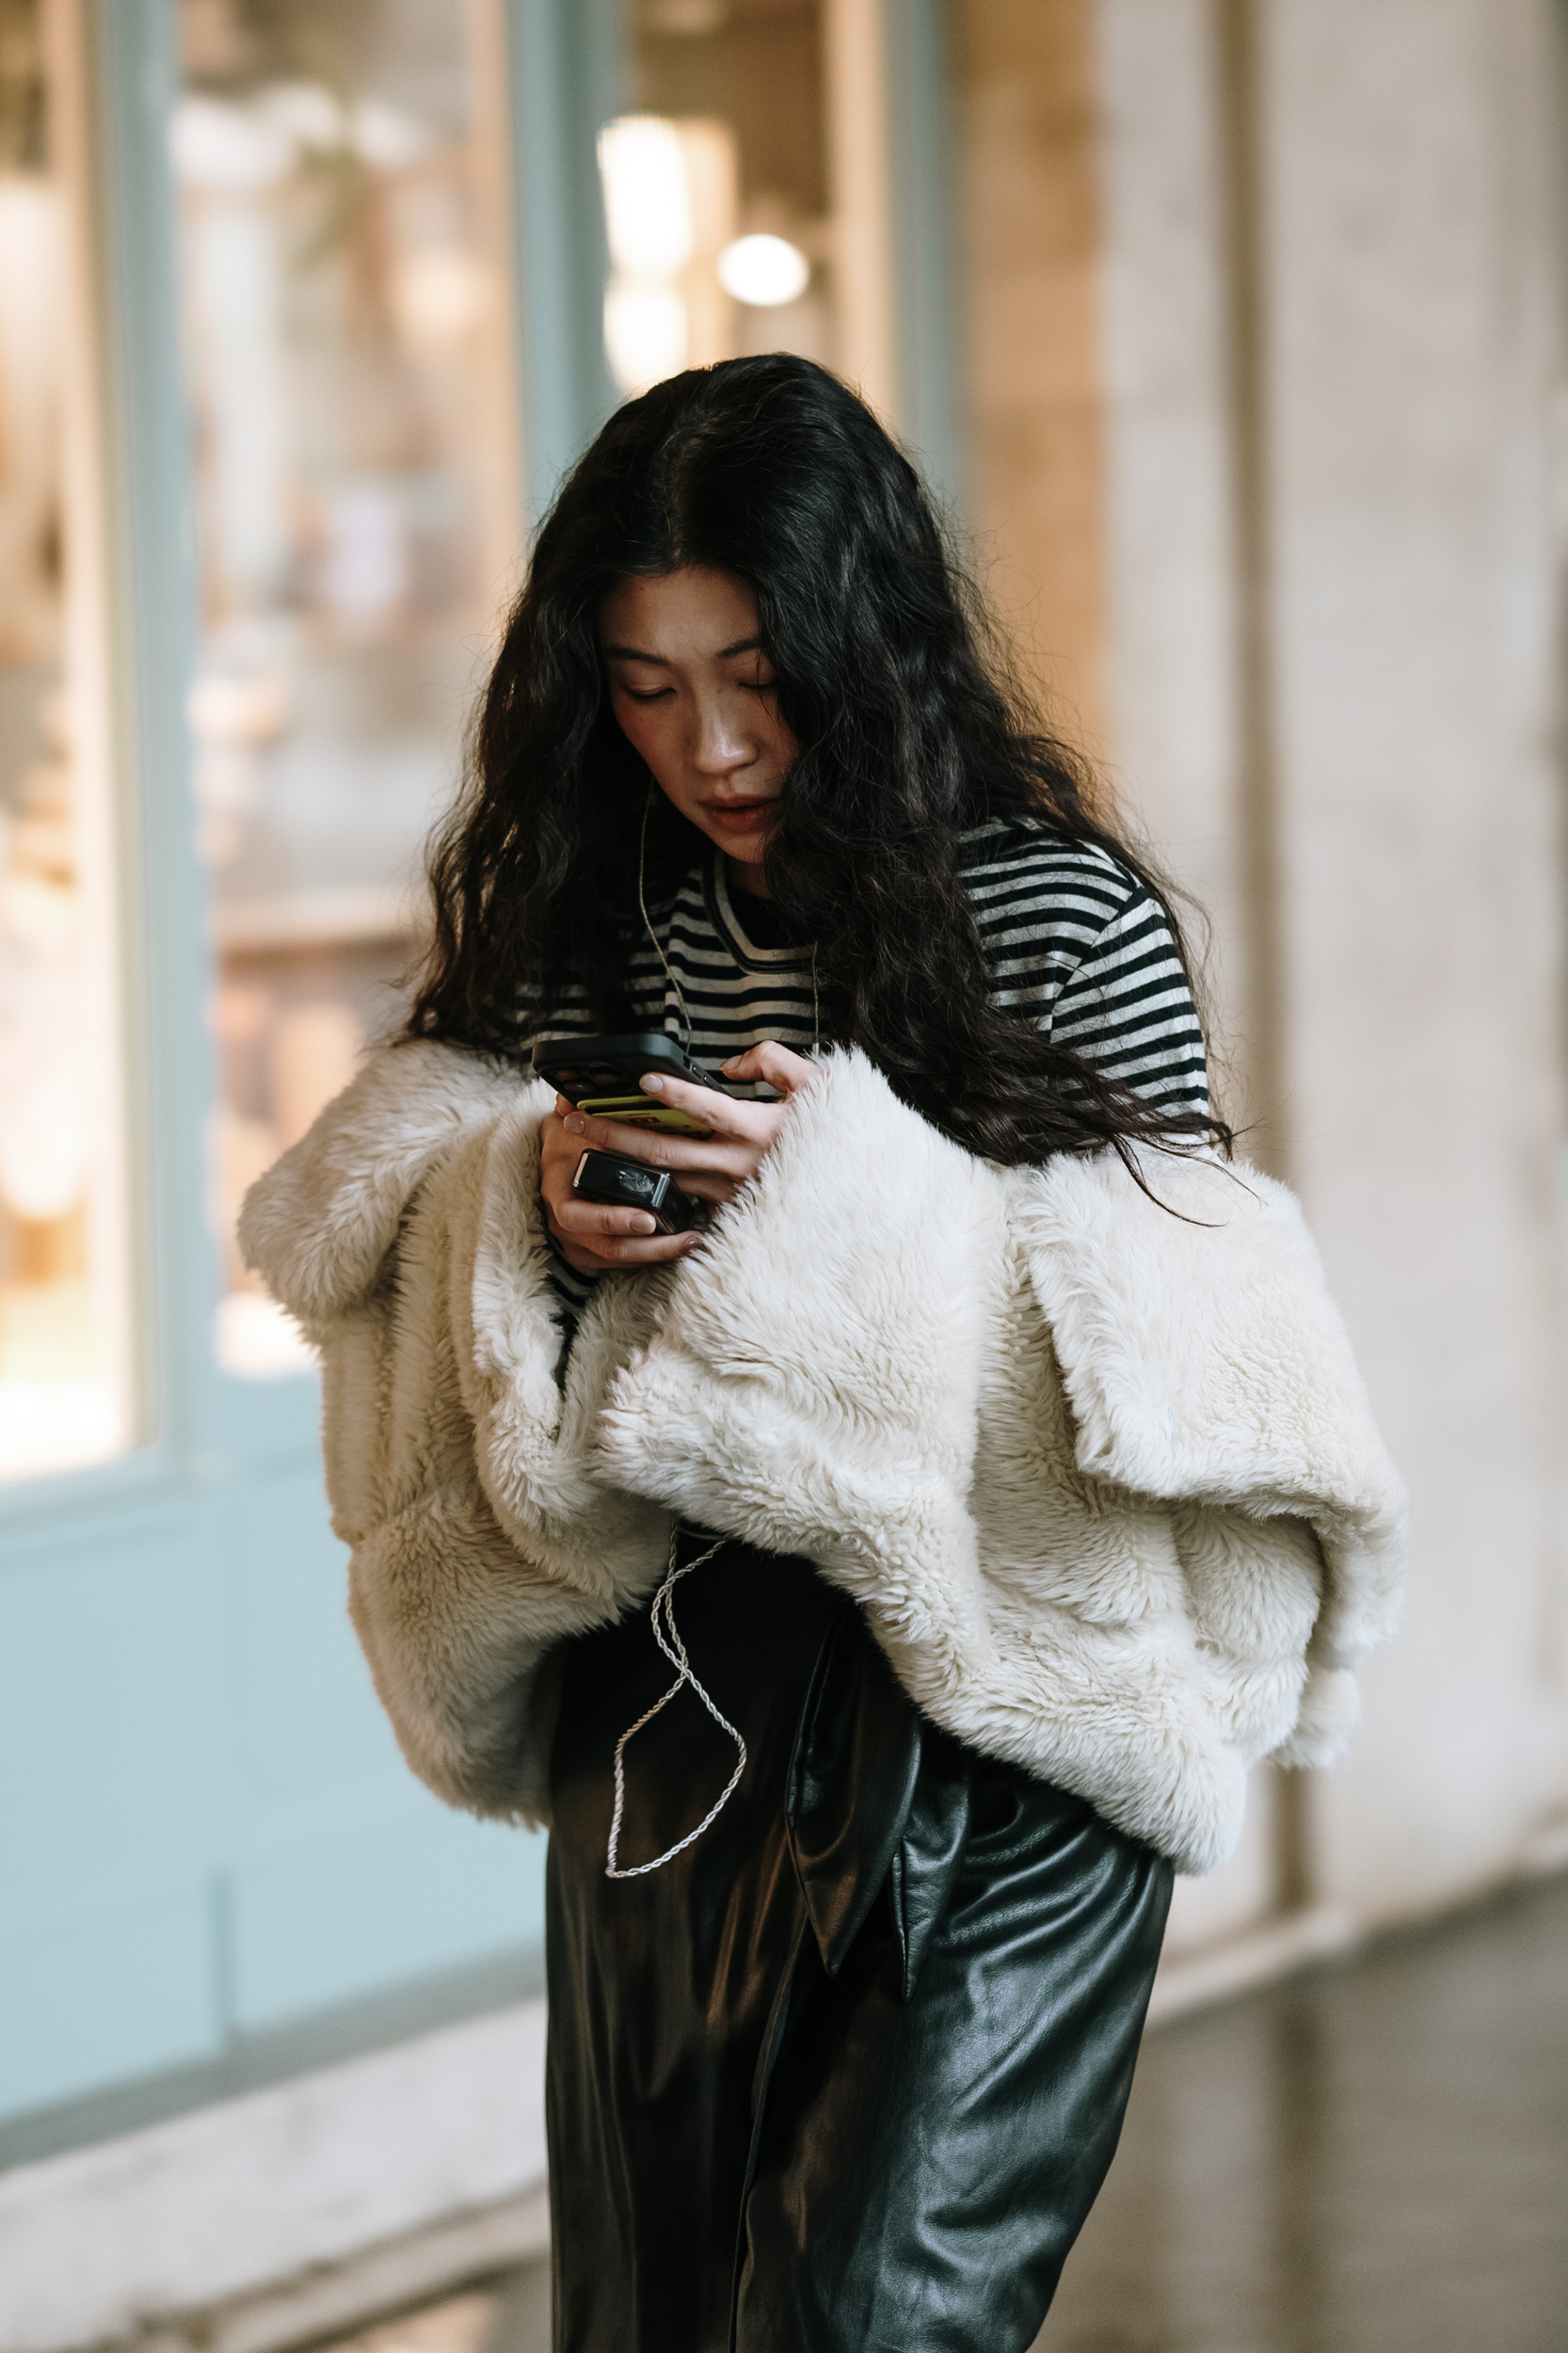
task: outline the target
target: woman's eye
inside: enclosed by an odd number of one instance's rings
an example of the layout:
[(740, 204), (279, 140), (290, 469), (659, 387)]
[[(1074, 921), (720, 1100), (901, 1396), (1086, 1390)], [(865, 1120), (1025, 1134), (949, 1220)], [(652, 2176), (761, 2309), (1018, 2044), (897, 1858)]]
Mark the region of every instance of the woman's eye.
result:
[(760, 679), (744, 681), (749, 691), (757, 693), (765, 693), (773, 691), (776, 682), (772, 677), (765, 679)]
[(640, 691), (624, 686), (621, 691), (631, 699), (645, 704), (666, 698), (674, 692), (671, 688), (665, 688), (655, 690)]

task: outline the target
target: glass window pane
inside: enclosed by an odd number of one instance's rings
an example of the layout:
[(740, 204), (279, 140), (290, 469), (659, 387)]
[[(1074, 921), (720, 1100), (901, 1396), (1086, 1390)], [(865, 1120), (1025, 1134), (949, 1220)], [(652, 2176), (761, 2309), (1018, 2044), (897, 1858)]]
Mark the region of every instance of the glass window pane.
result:
[(607, 127), (600, 145), (613, 271), (605, 309), (606, 344), (613, 373), (624, 392), (634, 392), (681, 368), (739, 355), (784, 348), (838, 367), (846, 358), (836, 314), (835, 229), (831, 219), (824, 16), (819, 0), (636, 0), (632, 13), (634, 113)]
[(8, 0), (0, 38), (0, 1479), (11, 1480), (103, 1459), (129, 1444), (133, 1428), (123, 1134), (123, 1068), (105, 714), (107, 674), (92, 392), (73, 162), (80, 152), (77, 86), (63, 17), (30, 0)]
[(500, 5), (440, 8), (362, 0), (183, 0), (184, 88), (172, 134), (180, 197), (184, 332), (195, 428), (202, 644), (189, 711), (218, 967), (212, 1012), (223, 1079), (214, 1141), (215, 1220), (227, 1258), (217, 1346), (229, 1369), (263, 1375), (299, 1365), (300, 1344), (239, 1267), (231, 1237), (243, 1190), (351, 1076), (365, 1044), (396, 1024), (398, 977), (410, 962), (421, 841), (454, 779), (464, 716), (516, 570), (520, 527), (501, 121)]

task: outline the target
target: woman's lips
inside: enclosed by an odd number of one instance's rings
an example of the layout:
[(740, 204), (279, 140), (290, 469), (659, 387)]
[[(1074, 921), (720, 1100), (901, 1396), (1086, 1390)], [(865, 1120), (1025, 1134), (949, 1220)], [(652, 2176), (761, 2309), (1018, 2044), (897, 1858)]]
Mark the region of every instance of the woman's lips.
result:
[(700, 804), (706, 814), (725, 832), (737, 834), (754, 831), (771, 822), (778, 807), (777, 797), (742, 801), (709, 800)]

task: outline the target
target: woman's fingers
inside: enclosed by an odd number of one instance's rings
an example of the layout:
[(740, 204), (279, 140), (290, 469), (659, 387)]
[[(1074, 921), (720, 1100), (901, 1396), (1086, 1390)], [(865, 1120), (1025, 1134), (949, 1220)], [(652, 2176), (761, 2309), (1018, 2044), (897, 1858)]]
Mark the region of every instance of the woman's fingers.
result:
[[(653, 1263), (681, 1257), (699, 1245), (701, 1235), (659, 1236), (646, 1211), (581, 1202), (571, 1191), (571, 1178), (584, 1150), (599, 1150), (673, 1174), (686, 1193), (715, 1208), (729, 1202), (759, 1167), (779, 1133), (785, 1115), (784, 1103), (748, 1101), (652, 1072), (641, 1083), (650, 1101), (681, 1111), (710, 1128), (708, 1136), (686, 1135), (593, 1117), (558, 1096), (555, 1111), (541, 1121), (540, 1189), (552, 1229), (570, 1264), (586, 1273), (608, 1266)], [(762, 1080), (786, 1097), (812, 1081), (814, 1066), (772, 1041), (733, 1059), (726, 1067), (735, 1078)]]
[(595, 1204), (583, 1201), (571, 1191), (571, 1179), (584, 1148), (582, 1140), (565, 1135), (560, 1119), (550, 1113), (540, 1124), (540, 1193), (550, 1228), (569, 1265), (581, 1273), (593, 1273), (612, 1268), (657, 1263), (682, 1257), (692, 1245), (694, 1237), (660, 1235), (650, 1215), (633, 1205)]
[(735, 1105), (704, 1090), (670, 1080), (671, 1089), (680, 1084), (684, 1096), (700, 1099), (706, 1094), (709, 1104), (720, 1104), (727, 1113), (739, 1112), (753, 1115), (744, 1128), (726, 1116), (724, 1132), (704, 1138), (627, 1125), (573, 1111), (561, 1124), (579, 1149), (593, 1148), (679, 1174), (715, 1170), (730, 1176), (741, 1176), (755, 1157), (755, 1146), (769, 1135), (769, 1122), (755, 1116), (777, 1108), (762, 1105)]
[[(704, 1137), (681, 1136), (590, 1114), (558, 1096), (555, 1114), (560, 1130), (579, 1156), (584, 1148), (602, 1150), (652, 1166), (672, 1168), (708, 1164), (712, 1159), (716, 1142)], [(728, 1102), (707, 1090), (689, 1090), (697, 1096), (706, 1095), (710, 1104)], [(667, 1155), (665, 1145), (680, 1145), (682, 1151)]]
[(606, 1237), (592, 1244), (559, 1237), (563, 1256), (575, 1271), (586, 1273), (667, 1262), (687, 1256), (701, 1237), (687, 1233), (674, 1236), (656, 1235), (648, 1239), (616, 1240)]
[(647, 1211), (584, 1202), (568, 1193), (549, 1204), (561, 1233), (574, 1237), (585, 1235), (620, 1236), (650, 1236), (657, 1231), (656, 1222)]
[(775, 1041), (765, 1041), (725, 1062), (721, 1066), (727, 1078), (743, 1081), (762, 1081), (787, 1096), (810, 1085), (818, 1074), (816, 1064)]
[(600, 1266), (650, 1263), (682, 1255), (699, 1237), (692, 1233), (671, 1236), (659, 1233), (654, 1221), (647, 1212), (586, 1203), (570, 1194), (546, 1203), (552, 1227), (571, 1263), (581, 1271), (592, 1271)]
[[(768, 1114), (776, 1108), (766, 1104), (739, 1100), (715, 1089), (702, 1087), (658, 1073), (648, 1073), (640, 1080), (641, 1088), (658, 1104), (670, 1106), (711, 1127), (716, 1138), (731, 1137), (749, 1142), (770, 1141), (774, 1128)], [(685, 1139), (700, 1145), (702, 1139)], [(663, 1135), (664, 1131), (648, 1131)]]

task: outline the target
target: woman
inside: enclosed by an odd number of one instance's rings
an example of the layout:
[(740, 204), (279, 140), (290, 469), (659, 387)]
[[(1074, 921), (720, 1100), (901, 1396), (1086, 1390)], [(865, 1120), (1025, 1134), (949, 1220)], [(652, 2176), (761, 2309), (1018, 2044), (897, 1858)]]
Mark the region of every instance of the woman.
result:
[[(1178, 927), (1158, 885), (1091, 805), (1070, 757), (1026, 725), (985, 660), (916, 474), (860, 403), (818, 367), (777, 354), (678, 376), (618, 412), (577, 468), (544, 527), (488, 693), (472, 788), (435, 848), (436, 943), (404, 1047), (381, 1055), (251, 1197), (247, 1247), (325, 1351), (328, 1472), (361, 1641), (409, 1760), (442, 1795), (483, 1812), (548, 1819), (549, 2095), (557, 2346), (1020, 2349), (1031, 2345), (1117, 2140), (1176, 1867), (1208, 1867), (1235, 1841), (1247, 1764), (1331, 1753), (1352, 1721), (1351, 1668), (1393, 1627), (1401, 1505), (1289, 1196), (1224, 1170)], [(730, 1098), (650, 1073), (647, 1094), (710, 1127), (683, 1136), (585, 1117), (519, 1073), (535, 1041), (662, 1029), (729, 1082)], [(572, 1174), (588, 1147), (664, 1166), (713, 1213), (705, 1231), (664, 1235), (643, 1212), (578, 1200)]]

